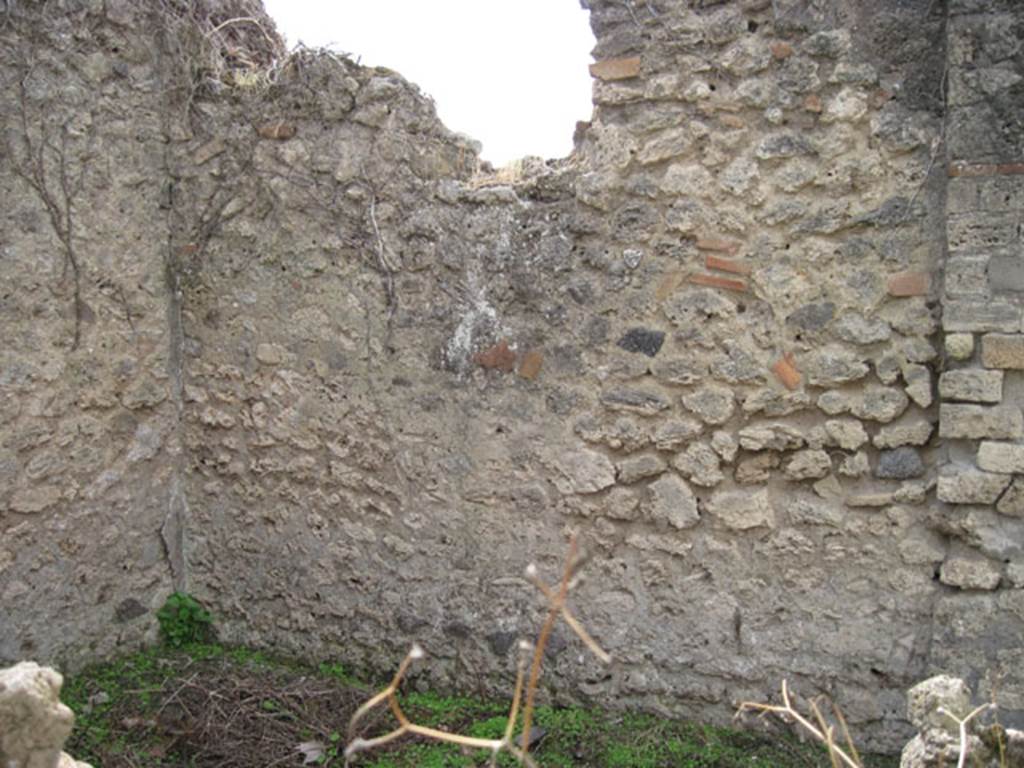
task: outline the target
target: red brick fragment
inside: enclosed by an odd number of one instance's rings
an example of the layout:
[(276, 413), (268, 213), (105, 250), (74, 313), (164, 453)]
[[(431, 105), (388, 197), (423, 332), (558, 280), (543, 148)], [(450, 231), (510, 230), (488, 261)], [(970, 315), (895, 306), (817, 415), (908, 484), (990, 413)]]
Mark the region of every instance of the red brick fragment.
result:
[(515, 368), (516, 355), (509, 347), (506, 339), (501, 339), (498, 343), (474, 355), (473, 361), (487, 369), (500, 370), (504, 372), (510, 372)]
[(950, 164), (948, 171), (949, 177), (972, 177), (1002, 175), (1019, 175), (1024, 174), (1024, 163), (976, 164), (970, 164), (961, 162)]
[(727, 114), (720, 114), (718, 118), (720, 122), (728, 128), (737, 129), (742, 129), (746, 127), (746, 123), (739, 117), (735, 115), (726, 113)]
[(803, 107), (805, 111), (815, 113), (821, 113), (823, 110), (823, 105), (820, 98), (815, 94), (810, 94), (803, 100)]
[(591, 64), (589, 68), (591, 76), (606, 81), (628, 79), (640, 75), (641, 63), (640, 57), (627, 57), (623, 58), (608, 59)]
[(188, 243), (181, 246), (177, 249), (177, 253), (181, 256), (192, 255), (199, 251), (199, 246), (195, 243)]
[(707, 269), (722, 271), (742, 275), (749, 275), (753, 268), (747, 263), (711, 255), (705, 256), (705, 264)]
[(536, 379), (541, 369), (544, 357), (540, 351), (536, 350), (529, 350), (523, 357), (520, 363), (518, 374), (523, 378), (532, 381)]
[(783, 60), (789, 58), (794, 52), (792, 45), (783, 41), (776, 41), (769, 46), (773, 57), (777, 60)]
[(696, 273), (690, 275), (689, 280), (691, 283), (739, 292), (747, 292), (747, 287), (746, 282), (742, 280), (724, 278), (720, 276)]
[(903, 297), (927, 295), (930, 289), (930, 275), (925, 272), (908, 271), (891, 275), (888, 281), (888, 293), (895, 297)]
[(258, 135), (263, 138), (282, 141), (287, 140), (295, 136), (297, 132), (296, 125), (282, 121), (277, 122), (269, 123), (262, 125), (257, 128)]
[(775, 362), (772, 366), (771, 371), (786, 388), (791, 391), (795, 390), (800, 387), (801, 375), (796, 368), (791, 354), (787, 354)]
[(734, 254), (740, 249), (740, 243), (721, 239), (700, 237), (696, 241), (696, 247), (700, 250), (706, 250)]

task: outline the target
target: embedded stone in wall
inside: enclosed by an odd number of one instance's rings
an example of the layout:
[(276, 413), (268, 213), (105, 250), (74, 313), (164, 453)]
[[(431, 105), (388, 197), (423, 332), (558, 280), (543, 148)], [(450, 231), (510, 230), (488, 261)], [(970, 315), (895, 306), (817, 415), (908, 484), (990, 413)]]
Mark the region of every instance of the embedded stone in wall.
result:
[(1014, 334), (987, 334), (982, 337), (982, 348), (981, 357), (982, 363), (986, 368), (1003, 369), (1024, 369), (1024, 335)]
[(735, 407), (734, 394), (730, 388), (714, 385), (707, 385), (681, 398), (684, 406), (706, 424), (717, 425), (725, 423), (732, 416)]
[(650, 484), (647, 490), (647, 496), (642, 505), (645, 517), (653, 521), (663, 521), (677, 529), (686, 529), (697, 525), (700, 519), (696, 499), (686, 482), (674, 474), (669, 473), (664, 475)]
[(827, 436), (827, 444), (847, 450), (856, 450), (869, 441), (868, 435), (861, 422), (851, 419), (837, 419), (826, 421), (824, 426)]
[(922, 446), (928, 443), (934, 430), (934, 424), (923, 418), (918, 417), (911, 420), (895, 424), (890, 424), (882, 427), (874, 437), (872, 441), (875, 446), (880, 449), (895, 448), (906, 445)]
[(667, 465), (664, 459), (652, 452), (624, 458), (617, 463), (617, 476), (620, 483), (630, 484), (646, 478), (658, 475), (665, 471)]
[(1002, 577), (1002, 570), (997, 564), (990, 560), (979, 557), (956, 557), (946, 560), (942, 565), (940, 571), (940, 579), (943, 583), (963, 589), (988, 590), (995, 590)]
[(1021, 309), (1015, 305), (1005, 301), (959, 300), (950, 300), (943, 305), (943, 329), (950, 332), (1014, 332), (1020, 330), (1022, 317)]
[(670, 404), (667, 398), (660, 393), (647, 390), (621, 388), (604, 392), (601, 396), (601, 402), (609, 410), (635, 413), (646, 416), (651, 416), (668, 409)]
[(1009, 475), (992, 473), (970, 469), (964, 469), (957, 471), (949, 471), (939, 475), (937, 492), (938, 500), (953, 504), (994, 504), (1010, 483), (1011, 479)]
[(1005, 474), (1024, 473), (1024, 445), (985, 441), (980, 444), (977, 455), (977, 463), (979, 468), (986, 471)]
[(929, 369), (922, 365), (908, 364), (903, 367), (903, 376), (906, 383), (905, 392), (915, 404), (922, 408), (928, 408), (933, 401), (931, 375)]
[(942, 399), (949, 400), (956, 400), (981, 403), (998, 403), (1002, 401), (1003, 381), (1003, 371), (966, 370), (947, 371), (941, 374), (939, 381), (939, 392)]
[(940, 406), (939, 427), (939, 436), (948, 438), (977, 439), (991, 438), (996, 439), (1016, 439), (1024, 436), (1024, 418), (1019, 407), (1006, 405), (995, 406), (943, 404)]
[(555, 479), (555, 483), (561, 493), (594, 493), (615, 484), (615, 470), (611, 462), (605, 455), (592, 450), (583, 449), (574, 452), (564, 453), (553, 462), (560, 475)]
[(775, 524), (775, 515), (766, 489), (751, 493), (740, 491), (722, 491), (714, 494), (707, 503), (707, 510), (718, 523), (731, 530), (746, 530), (763, 527), (773, 528)]
[(918, 451), (909, 447), (901, 447), (893, 450), (881, 451), (874, 476), (880, 479), (909, 479), (919, 477), (925, 474), (925, 467)]
[(798, 481), (809, 479), (819, 479), (828, 475), (831, 470), (831, 459), (826, 451), (814, 449), (807, 449), (795, 453), (784, 468), (784, 473), (787, 478)]
[(776, 451), (794, 450), (803, 447), (805, 443), (804, 435), (798, 428), (785, 424), (778, 423), (776, 424), (754, 425), (742, 428), (738, 433), (739, 443), (744, 450), (755, 451), (771, 450)]
[(946, 335), (945, 340), (945, 348), (947, 356), (954, 360), (963, 361), (969, 360), (974, 355), (974, 338), (973, 334), (965, 333), (951, 333)]
[(717, 453), (708, 445), (702, 442), (695, 442), (690, 445), (673, 460), (673, 466), (685, 477), (697, 486), (712, 487), (723, 481), (724, 476), (720, 469), (720, 459)]
[(1000, 498), (997, 505), (997, 511), (1005, 515), (1019, 517), (1024, 516), (1024, 482), (1019, 478), (1015, 478), (1010, 486)]

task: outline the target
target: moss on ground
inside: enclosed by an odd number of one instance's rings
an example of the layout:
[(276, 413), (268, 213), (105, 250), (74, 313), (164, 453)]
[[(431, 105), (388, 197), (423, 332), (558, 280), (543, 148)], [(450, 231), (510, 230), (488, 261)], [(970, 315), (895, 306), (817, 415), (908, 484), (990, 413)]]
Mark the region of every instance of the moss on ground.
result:
[[(189, 645), (180, 649), (156, 648), (89, 668), (67, 680), (63, 697), (76, 713), (76, 728), (68, 747), (72, 754), (104, 768), (186, 766), (301, 766), (305, 758), (322, 765), (341, 766), (345, 727), (353, 710), (375, 690), (340, 664), (307, 665), (244, 648), (227, 648), (217, 645)], [(647, 714), (543, 706), (537, 709), (534, 724), (544, 732), (532, 753), (543, 768), (765, 768), (827, 768), (829, 761), (822, 748), (780, 737), (664, 719)], [(402, 696), (403, 707), (415, 722), (479, 737), (498, 738), (504, 732), (506, 703), (410, 691)], [(455, 746), (407, 739), (385, 749), (362, 754), (353, 764), (365, 768), (469, 768), (486, 764), (489, 754), (468, 752)], [(899, 762), (893, 758), (868, 759), (868, 768), (893, 768)], [(369, 723), (373, 733), (382, 733), (392, 726), (384, 714)], [(498, 765), (512, 767), (516, 762), (503, 754)], [(301, 752), (300, 745), (316, 744), (316, 752)]]

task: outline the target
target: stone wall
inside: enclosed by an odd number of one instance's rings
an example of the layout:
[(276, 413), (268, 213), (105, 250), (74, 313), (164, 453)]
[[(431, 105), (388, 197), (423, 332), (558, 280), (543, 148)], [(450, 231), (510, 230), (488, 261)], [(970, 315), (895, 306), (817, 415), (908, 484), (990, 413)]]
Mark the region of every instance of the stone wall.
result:
[[(0, 658), (80, 659), (142, 640), (171, 584), (188, 588), (213, 609), (224, 638), (386, 669), (417, 639), (432, 656), (422, 675), (442, 684), (503, 688), (517, 635), (533, 633), (541, 606), (519, 575), (530, 560), (552, 575), (570, 529), (579, 531), (593, 554), (575, 608), (619, 662), (609, 671), (579, 656), (570, 637), (556, 637), (550, 664), (557, 697), (584, 695), (686, 715), (726, 719), (736, 699), (762, 699), (786, 676), (799, 691), (831, 693), (869, 746), (896, 748), (909, 734), (901, 690), (937, 670), (998, 687), (1007, 723), (1024, 709), (1020, 659), (1022, 538), (1015, 503), (1021, 416), (1015, 259), (1020, 258), (1020, 9), (965, 2), (591, 0), (595, 112), (572, 157), (494, 174), (480, 171), (473, 143), (444, 129), (426, 98), (397, 74), (330, 55), (298, 54), (270, 68), (253, 59), (258, 32), (218, 51), (216, 79), (204, 68), (215, 23), (256, 11), (185, 19), (155, 2), (67, 3), (28, 33), (37, 5), (20, 7), (0, 33), (12, 77), (1, 104), (7, 120), (5, 276), (4, 334), (20, 344), (4, 350), (0, 592), (16, 621), (0, 626)], [(21, 139), (43, 146), (48, 185), (62, 194), (61, 167), (74, 182), (51, 216)], [(39, 134), (45, 109), (66, 116), (60, 133)]]

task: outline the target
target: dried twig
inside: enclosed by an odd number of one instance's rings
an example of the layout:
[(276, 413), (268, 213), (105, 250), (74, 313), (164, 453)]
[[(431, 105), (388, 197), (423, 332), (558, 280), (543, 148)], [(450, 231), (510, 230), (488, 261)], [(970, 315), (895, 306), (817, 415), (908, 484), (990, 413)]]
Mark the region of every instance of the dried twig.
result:
[[(531, 564), (527, 569), (527, 577), (549, 602), (549, 609), (532, 652), (528, 679), (526, 675), (526, 653), (532, 649), (530, 643), (520, 642), (520, 655), (515, 686), (506, 727), (501, 739), (487, 739), (465, 736), (419, 725), (410, 720), (400, 706), (397, 695), (399, 687), (411, 664), (425, 655), (421, 647), (415, 644), (403, 660), (390, 684), (361, 705), (349, 721), (348, 744), (345, 750), (346, 766), (358, 752), (389, 744), (407, 733), (475, 749), (489, 750), (491, 754), (490, 765), (496, 767), (498, 754), (507, 751), (522, 765), (532, 768), (537, 764), (529, 757), (530, 735), (536, 694), (545, 649), (556, 621), (560, 616), (592, 652), (605, 663), (611, 662), (611, 656), (602, 649), (564, 605), (573, 585), (573, 576), (580, 563), (575, 536), (570, 541), (569, 551), (557, 590), (552, 589), (538, 578), (536, 567)], [(398, 722), (398, 727), (380, 736), (366, 739), (357, 736), (357, 725), (370, 712), (385, 702)], [(518, 746), (512, 740), (522, 701), (522, 734)]]
[(743, 702), (739, 705), (738, 714), (747, 711), (756, 711), (766, 714), (776, 714), (784, 719), (790, 718), (796, 722), (816, 739), (826, 745), (832, 765), (838, 767), (840, 762), (851, 768), (863, 768), (860, 758), (849, 742), (849, 736), (845, 721), (841, 719), (842, 726), (848, 745), (849, 753), (835, 744), (832, 726), (828, 725), (815, 702), (811, 702), (811, 710), (820, 725), (815, 725), (794, 707), (790, 698), (787, 682), (783, 680), (781, 688), (783, 705), (776, 705), (754, 702)]
[(963, 719), (959, 718), (944, 707), (939, 707), (936, 711), (940, 714), (947, 716), (952, 720), (957, 723), (959, 729), (960, 747), (957, 768), (964, 768), (969, 747), (967, 727), (971, 720), (990, 709), (994, 709), (997, 706), (992, 702), (980, 705), (973, 710)]

